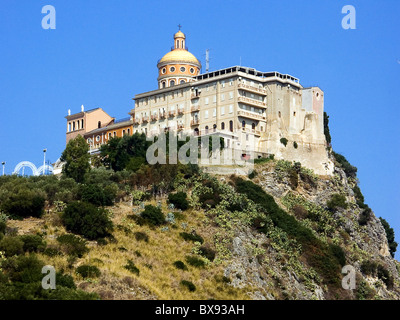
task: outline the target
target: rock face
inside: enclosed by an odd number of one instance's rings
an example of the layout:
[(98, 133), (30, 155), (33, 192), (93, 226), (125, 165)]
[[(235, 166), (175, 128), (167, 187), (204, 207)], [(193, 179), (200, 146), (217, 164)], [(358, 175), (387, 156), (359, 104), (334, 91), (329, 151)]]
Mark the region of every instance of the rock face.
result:
[[(353, 189), (356, 184), (355, 179), (347, 178), (342, 169), (336, 167), (334, 177), (313, 177), (312, 181), (304, 174), (297, 172), (297, 180), (287, 172), (278, 171), (274, 162), (256, 167), (256, 178), (252, 181), (261, 186), (288, 213), (294, 215), (301, 224), (311, 228), (316, 236), (322, 241), (340, 246), (345, 253), (346, 263), (355, 269), (356, 288), (352, 290), (338, 289), (333, 291), (330, 286), (323, 283), (304, 259), (302, 254), (298, 258), (298, 264), (290, 262), (290, 258), (267, 236), (250, 229), (237, 230), (232, 242), (232, 262), (225, 269), (225, 276), (230, 278), (232, 286), (242, 288), (253, 288), (249, 294), (250, 299), (400, 299), (400, 265), (390, 254), (385, 231), (380, 221), (372, 212), (367, 223), (359, 225), (359, 217), (364, 210), (358, 206)], [(287, 204), (294, 199), (308, 210), (312, 209), (322, 213), (320, 220), (314, 217), (314, 221), (296, 216), (294, 209)], [(338, 207), (333, 210), (327, 210), (327, 203), (336, 193), (345, 196), (347, 208)], [(259, 255), (253, 255), (256, 249)], [(368, 270), (371, 265), (376, 266)]]

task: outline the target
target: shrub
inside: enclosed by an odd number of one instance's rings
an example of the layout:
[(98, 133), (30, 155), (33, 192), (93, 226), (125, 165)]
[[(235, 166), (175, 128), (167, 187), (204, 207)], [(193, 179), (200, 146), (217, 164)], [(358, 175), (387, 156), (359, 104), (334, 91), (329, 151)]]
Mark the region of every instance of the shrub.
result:
[(346, 264), (346, 259), (345, 254), (343, 250), (340, 246), (332, 244), (329, 245), (330, 250), (333, 255), (337, 260), (341, 266), (347, 265)]
[(172, 264), (178, 269), (183, 270), (188, 270), (188, 269), (184, 262), (180, 261), (176, 261)]
[(112, 228), (112, 223), (106, 210), (102, 208), (96, 208), (93, 204), (82, 202), (71, 202), (66, 208), (62, 216), (63, 222), (68, 231), (81, 235), (90, 240), (95, 240), (99, 238), (103, 238), (109, 235)]
[(367, 225), (371, 218), (372, 211), (367, 205), (367, 208), (362, 211), (359, 217), (358, 221), (359, 225), (364, 226), (362, 225)]
[(337, 194), (333, 194), (331, 198), (327, 203), (327, 206), (329, 210), (333, 211), (340, 207), (340, 208), (347, 209), (348, 205), (346, 201), (346, 199), (344, 195)]
[(149, 238), (147, 234), (143, 232), (135, 232), (134, 235), (136, 240), (139, 241), (143, 241), (148, 242), (149, 240)]
[(161, 225), (165, 223), (165, 218), (161, 210), (161, 209), (151, 205), (146, 205), (144, 210), (141, 214), (141, 216), (145, 221), (147, 223), (150, 225), (156, 226)]
[(287, 139), (283, 137), (283, 138), (280, 139), (280, 141), (286, 148), (288, 141)]
[(86, 247), (86, 241), (83, 239), (74, 235), (70, 234), (66, 234), (58, 237), (57, 240), (60, 243), (62, 251), (71, 256), (75, 256), (79, 258), (80, 258), (90, 250)]
[(0, 221), (0, 234), (5, 234), (6, 228), (6, 222), (2, 221)]
[(106, 192), (104, 191), (106, 190), (98, 185), (90, 184), (88, 185), (82, 185), (80, 192), (81, 196), (81, 200), (85, 202), (91, 203), (96, 206), (109, 206), (113, 204), (113, 199), (114, 201), (115, 193), (113, 196), (112, 192)]
[(384, 219), (382, 218), (380, 218), (381, 223), (385, 230), (386, 235), (388, 242), (390, 254), (394, 257), (394, 253), (396, 252), (398, 244), (395, 240), (395, 236), (394, 229), (390, 227), (389, 223)]
[(248, 178), (250, 179), (254, 179), (257, 175), (257, 173), (254, 169), (249, 175), (248, 173)]
[(24, 236), (20, 236), (20, 238), (23, 242), (23, 250), (26, 252), (31, 252), (44, 251), (46, 245), (41, 236), (37, 235), (22, 235)]
[(142, 202), (150, 199), (151, 195), (150, 193), (144, 192), (140, 190), (135, 190), (131, 192), (132, 196), (132, 204), (134, 205), (138, 205)]
[(35, 217), (41, 217), (44, 211), (45, 199), (42, 193), (37, 190), (31, 190), (26, 188), (22, 188), (14, 192), (6, 199), (2, 202), (0, 209), (12, 217), (16, 218)]
[(347, 177), (349, 177), (356, 178), (357, 170), (357, 168), (351, 165), (344, 156), (338, 153), (334, 152), (333, 153), (333, 154), (336, 160), (342, 168), (344, 171)]
[(80, 275), (84, 278), (95, 278), (100, 276), (101, 274), (100, 270), (95, 266), (89, 265), (81, 265), (76, 269), (76, 273)]
[(186, 261), (189, 265), (200, 268), (205, 266), (205, 264), (204, 260), (198, 258), (194, 256), (187, 256), (186, 259)]
[(184, 240), (188, 241), (197, 242), (203, 243), (204, 241), (204, 240), (201, 236), (196, 234), (197, 233), (190, 233), (182, 232), (179, 234)]
[(356, 198), (356, 202), (359, 207), (365, 209), (368, 207), (364, 202), (365, 200), (360, 188), (356, 185), (352, 190), (353, 190), (355, 198)]
[(294, 141), (293, 146), (296, 150), (298, 147), (298, 145), (296, 141)]
[(199, 254), (206, 258), (210, 261), (213, 261), (215, 258), (216, 252), (212, 249), (208, 247), (204, 246), (201, 246), (199, 249)]
[(27, 283), (38, 282), (42, 280), (43, 276), (41, 272), (44, 265), (44, 263), (38, 259), (35, 254), (26, 255), (21, 255), (9, 258), (2, 265), (2, 267), (6, 273), (10, 281), (15, 282), (23, 283)]
[(73, 276), (67, 275), (65, 275), (59, 272), (57, 272), (56, 275), (56, 286), (62, 286), (67, 288), (76, 289), (76, 286), (72, 277)]
[(168, 202), (174, 204), (175, 207), (182, 210), (186, 210), (189, 208), (189, 204), (187, 200), (187, 194), (184, 192), (179, 192), (177, 193), (168, 195)]
[(132, 273), (137, 274), (135, 275), (139, 276), (140, 270), (137, 268), (132, 260), (128, 260), (128, 264), (123, 267)]
[(272, 155), (268, 155), (270, 156), (266, 158), (265, 157), (261, 157), (261, 158), (254, 159), (254, 164), (261, 164), (266, 163), (272, 160), (274, 160), (274, 154), (270, 154)]
[(6, 257), (10, 257), (15, 255), (19, 255), (23, 253), (23, 248), (24, 244), (22, 240), (18, 237), (6, 236), (0, 241), (0, 251), (3, 251)]
[(183, 286), (187, 288), (190, 292), (194, 292), (196, 290), (196, 286), (191, 282), (186, 280), (183, 280), (179, 283)]

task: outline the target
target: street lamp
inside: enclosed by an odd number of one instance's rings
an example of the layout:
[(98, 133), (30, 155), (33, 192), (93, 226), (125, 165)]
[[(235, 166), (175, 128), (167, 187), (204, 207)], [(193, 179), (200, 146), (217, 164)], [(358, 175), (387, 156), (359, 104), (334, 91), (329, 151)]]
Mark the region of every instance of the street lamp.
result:
[(4, 177), (5, 173), (5, 166), (6, 162), (4, 160), (2, 163), (3, 168), (3, 172), (2, 174)]
[(46, 170), (45, 161), (47, 149), (43, 149), (44, 155), (43, 170), (43, 175), (45, 175)]

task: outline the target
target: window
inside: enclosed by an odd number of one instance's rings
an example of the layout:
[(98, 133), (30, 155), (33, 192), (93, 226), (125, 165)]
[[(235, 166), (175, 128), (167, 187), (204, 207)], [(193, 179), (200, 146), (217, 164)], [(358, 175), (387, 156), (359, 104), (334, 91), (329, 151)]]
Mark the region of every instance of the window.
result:
[(114, 130), (113, 135), (115, 138), (117, 135), (117, 134)]
[(254, 131), (256, 127), (255, 123), (252, 123), (252, 128)]
[(229, 99), (233, 99), (233, 92), (229, 92)]
[(225, 94), (221, 94), (221, 101), (224, 101), (225, 99)]
[(229, 85), (232, 86), (233, 84), (233, 80), (231, 78), (229, 81)]
[(213, 103), (216, 103), (216, 95), (214, 95), (213, 98)]
[(233, 105), (229, 105), (229, 113), (233, 113)]
[(81, 123), (81, 127), (83, 130), (84, 126), (84, 120), (82, 118)]
[(192, 73), (192, 75), (195, 71), (195, 69), (194, 68), (190, 68), (190, 73)]
[(225, 113), (225, 107), (221, 107), (221, 115), (224, 115)]
[(242, 124), (242, 128), (245, 128), (246, 124), (246, 123), (243, 119)]
[(216, 108), (214, 108), (213, 111), (213, 117), (216, 117)]
[(204, 112), (204, 116), (207, 120), (208, 117), (208, 113), (209, 115), (208, 110), (205, 110)]
[(225, 81), (223, 81), (225, 80), (221, 81), (221, 84), (222, 88), (225, 88)]
[(209, 127), (207, 125), (205, 128), (205, 133), (208, 134)]
[(296, 116), (296, 112), (293, 112), (293, 116)]
[[(174, 86), (175, 85), (175, 81), (173, 80), (170, 81), (170, 86)], [(174, 95), (172, 92), (172, 97), (174, 97)]]
[(279, 110), (278, 115), (280, 119), (281, 117), (281, 112)]
[(175, 67), (170, 67), (170, 72), (175, 72)]
[(179, 48), (180, 46), (180, 42), (181, 41), (177, 40), (177, 44), (176, 47)]
[[(180, 80), (180, 84), (184, 84), (185, 82), (185, 80)], [(183, 95), (182, 93), (181, 97)]]
[(246, 134), (246, 141), (249, 141), (249, 134)]
[(208, 105), (209, 103), (209, 99), (207, 96), (205, 99), (205, 104)]
[(217, 126), (215, 123), (213, 126), (213, 132), (216, 132)]
[[(162, 83), (162, 88), (165, 88), (166, 87), (166, 83), (164, 80)], [(165, 98), (164, 99), (165, 101)]]
[(162, 70), (162, 74), (165, 74), (166, 72), (166, 68), (163, 68)]
[(229, 123), (229, 129), (232, 133), (233, 131), (233, 123), (232, 119)]
[(221, 124), (221, 130), (225, 130), (225, 124), (223, 121)]
[(180, 67), (180, 71), (183, 72), (187, 71), (186, 70), (186, 68), (184, 67)]
[(209, 87), (210, 86), (206, 85), (206, 91), (209, 91)]
[(98, 121), (98, 128), (101, 128), (101, 121)]
[(112, 135), (113, 134), (109, 133), (108, 134), (109, 139), (111, 139)]
[(99, 142), (101, 138), (100, 135), (97, 135), (96, 138), (96, 142)]
[(73, 131), (75, 131), (75, 122), (73, 122)]

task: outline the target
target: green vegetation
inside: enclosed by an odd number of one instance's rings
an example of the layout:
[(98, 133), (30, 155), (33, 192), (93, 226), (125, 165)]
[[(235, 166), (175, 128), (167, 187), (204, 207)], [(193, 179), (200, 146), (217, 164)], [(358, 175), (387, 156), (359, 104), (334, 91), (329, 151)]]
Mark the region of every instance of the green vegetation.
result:
[(257, 164), (261, 164), (269, 162), (273, 160), (274, 160), (274, 154), (270, 154), (272, 155), (268, 155), (270, 156), (266, 158), (265, 157), (261, 157), (261, 158), (254, 159), (254, 163)]
[(184, 262), (183, 262), (179, 260), (177, 262), (176, 260), (173, 264), (177, 269), (184, 270), (188, 270), (188, 269)]
[(186, 280), (182, 280), (180, 283), (181, 285), (185, 287), (191, 292), (197, 291), (196, 290), (196, 286), (191, 282)]
[(324, 114), (324, 134), (328, 145), (331, 145), (331, 138), (329, 126), (329, 117), (327, 113), (325, 111)]
[(187, 194), (184, 192), (180, 192), (173, 194), (171, 192), (168, 196), (168, 200), (170, 204), (171, 202), (177, 209), (186, 210), (189, 208), (189, 204), (187, 200)]
[(95, 266), (89, 265), (81, 265), (76, 269), (76, 273), (83, 277), (84, 278), (98, 278), (101, 274), (100, 270)]
[(344, 195), (338, 194), (333, 194), (330, 200), (328, 201), (327, 202), (327, 208), (332, 211), (338, 210), (336, 209), (338, 208), (348, 209), (348, 203), (346, 202), (346, 198)]
[(201, 259), (196, 257), (197, 256), (188, 256), (185, 258), (187, 263), (192, 266), (199, 268), (201, 268), (205, 266), (205, 264), (204, 260)]
[(95, 240), (109, 236), (113, 226), (107, 211), (102, 208), (98, 208), (89, 203), (83, 202), (71, 202), (66, 208), (62, 216), (63, 222), (68, 231), (81, 235), (90, 240)]
[(88, 152), (89, 151), (89, 147), (85, 140), (82, 136), (78, 135), (75, 139), (70, 140), (61, 156), (60, 160), (66, 163), (63, 167), (63, 173), (65, 176), (73, 179), (77, 182), (83, 182), (85, 174), (90, 170), (90, 163), (89, 165), (90, 156)]
[(362, 273), (375, 277), (376, 277), (383, 281), (386, 285), (388, 289), (392, 289), (394, 284), (394, 282), (393, 278), (390, 274), (390, 273), (383, 265), (378, 263), (374, 261), (367, 260), (362, 263), (360, 268)]
[(137, 241), (140, 241), (149, 242), (149, 237), (146, 233), (142, 232), (136, 232), (135, 231), (134, 236)]
[(296, 150), (298, 147), (298, 145), (296, 141), (293, 142), (293, 146)]
[(280, 139), (280, 141), (286, 148), (288, 141), (288, 139), (287, 139), (283, 137), (283, 138)]
[(395, 236), (393, 228), (391, 228), (389, 224), (385, 219), (381, 218), (380, 219), (380, 220), (385, 230), (387, 239), (388, 240), (389, 250), (393, 258), (394, 256), (394, 254), (397, 250), (398, 243), (395, 240)]
[(127, 264), (123, 267), (132, 273), (136, 274), (138, 277), (140, 273), (140, 270), (137, 268), (132, 260), (128, 260)]
[(347, 177), (356, 178), (357, 170), (357, 168), (351, 165), (345, 157), (339, 153), (333, 152), (333, 154), (335, 158), (339, 165), (340, 166), (341, 166), (345, 173)]
[(204, 243), (204, 239), (199, 235), (194, 232), (195, 233), (190, 233), (182, 232), (179, 234), (184, 240), (188, 241)]
[(144, 210), (141, 214), (141, 218), (143, 218), (144, 222), (148, 224), (153, 226), (157, 226), (161, 225), (165, 223), (165, 219), (164, 214), (163, 214), (161, 209), (157, 207), (150, 205), (146, 205)]
[(61, 251), (68, 255), (80, 258), (84, 256), (85, 254), (89, 252), (89, 250), (86, 245), (86, 241), (83, 239), (75, 235), (71, 234), (65, 234), (58, 237), (57, 238), (57, 242), (59, 243)]

